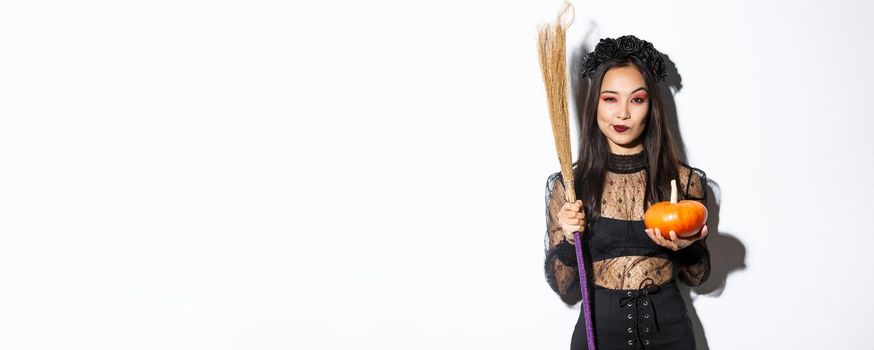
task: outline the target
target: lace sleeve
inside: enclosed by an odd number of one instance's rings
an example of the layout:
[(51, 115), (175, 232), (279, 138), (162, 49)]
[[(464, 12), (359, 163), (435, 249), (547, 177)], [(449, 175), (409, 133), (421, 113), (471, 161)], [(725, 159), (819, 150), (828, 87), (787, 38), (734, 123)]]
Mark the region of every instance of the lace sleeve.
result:
[[(705, 282), (709, 277), (711, 268), (710, 259), (710, 254), (706, 244), (707, 236), (703, 239), (697, 240), (693, 244), (674, 253), (674, 260), (677, 266), (678, 273), (677, 274), (679, 279), (689, 286), (698, 286)], [(685, 165), (680, 168), (680, 183), (684, 199), (695, 200), (707, 206), (706, 175), (702, 170)]]
[(566, 201), (565, 196), (565, 189), (562, 178), (561, 173), (557, 172), (548, 177), (546, 185), (546, 226), (545, 249), (545, 274), (547, 282), (554, 292), (567, 302), (574, 297), (574, 293), (579, 294), (579, 285), (575, 247), (564, 239), (557, 217), (559, 211)]

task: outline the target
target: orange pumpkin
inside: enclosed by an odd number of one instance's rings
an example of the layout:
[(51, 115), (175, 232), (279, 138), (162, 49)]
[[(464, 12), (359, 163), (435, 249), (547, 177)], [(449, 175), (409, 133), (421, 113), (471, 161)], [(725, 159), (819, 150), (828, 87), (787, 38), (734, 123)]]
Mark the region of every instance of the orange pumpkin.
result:
[(646, 228), (658, 228), (664, 238), (670, 239), (669, 231), (674, 231), (678, 237), (685, 237), (692, 236), (699, 232), (705, 223), (708, 215), (706, 207), (699, 202), (691, 200), (683, 200), (678, 202), (676, 180), (671, 180), (671, 198), (670, 202), (664, 201), (651, 205), (647, 210), (644, 216), (644, 220)]

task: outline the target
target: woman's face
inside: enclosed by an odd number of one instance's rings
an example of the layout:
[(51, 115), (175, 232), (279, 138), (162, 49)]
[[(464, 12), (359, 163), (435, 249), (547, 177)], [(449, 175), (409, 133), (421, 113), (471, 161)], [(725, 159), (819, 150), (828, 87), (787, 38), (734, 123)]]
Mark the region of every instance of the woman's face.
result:
[(600, 130), (607, 138), (610, 152), (617, 154), (634, 154), (644, 150), (641, 136), (646, 126), (646, 119), (650, 105), (649, 96), (643, 76), (634, 65), (610, 68), (605, 75), (602, 82), (597, 111), (597, 119)]

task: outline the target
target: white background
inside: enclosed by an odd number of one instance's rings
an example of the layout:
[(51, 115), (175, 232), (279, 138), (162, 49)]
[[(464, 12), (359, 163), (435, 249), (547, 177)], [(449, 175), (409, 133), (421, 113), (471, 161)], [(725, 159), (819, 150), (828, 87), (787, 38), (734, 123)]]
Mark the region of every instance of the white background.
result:
[[(543, 278), (543, 191), (547, 175), (558, 170), (535, 47), (537, 24), (552, 19), (561, 1), (314, 2), (222, 1), (11, 1), (0, 4), (0, 349), (567, 349), (579, 309), (562, 304)], [(859, 1), (699, 2), (578, 2), (568, 46), (626, 34), (638, 35), (669, 56), (682, 78), (682, 88), (672, 97), (689, 162), (707, 172), (719, 203), (717, 231), (709, 238), (716, 272), (706, 286), (688, 292), (702, 349), (862, 349), (870, 346), (873, 278), (870, 272), (874, 149), (872, 5)]]

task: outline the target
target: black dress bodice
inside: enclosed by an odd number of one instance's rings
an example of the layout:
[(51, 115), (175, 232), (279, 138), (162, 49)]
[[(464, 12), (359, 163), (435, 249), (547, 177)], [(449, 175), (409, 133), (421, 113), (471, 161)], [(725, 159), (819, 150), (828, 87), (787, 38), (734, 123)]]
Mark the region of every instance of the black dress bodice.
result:
[[(600, 215), (587, 221), (586, 229), (582, 235), (584, 252), (593, 265), (592, 279), (599, 283), (618, 289), (638, 285), (640, 281), (650, 277), (663, 283), (678, 276), (689, 285), (699, 285), (709, 276), (709, 256), (704, 239), (676, 252), (655, 243), (646, 233), (643, 218), (645, 209), (649, 203), (646, 199), (648, 178), (646, 152), (628, 155), (609, 154), (605, 166), (599, 209)], [(564, 187), (560, 171), (549, 176), (546, 187), (547, 223), (545, 272), (549, 285), (562, 296), (575, 281), (577, 265), (574, 245), (566, 241), (556, 215), (566, 201), (564, 197)], [(679, 199), (693, 199), (706, 203), (706, 178), (704, 172), (680, 162), (677, 167)]]

